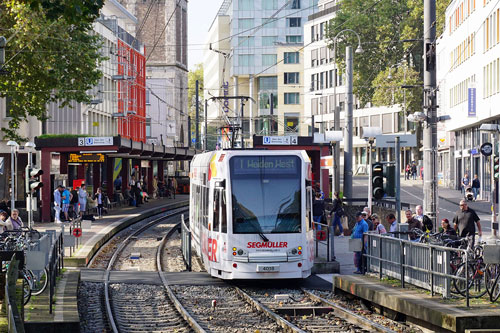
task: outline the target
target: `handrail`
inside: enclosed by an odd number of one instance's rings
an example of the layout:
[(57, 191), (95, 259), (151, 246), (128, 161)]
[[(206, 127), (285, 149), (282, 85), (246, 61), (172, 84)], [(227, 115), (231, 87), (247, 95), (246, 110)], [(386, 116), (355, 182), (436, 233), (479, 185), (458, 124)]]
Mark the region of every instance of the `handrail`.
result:
[(186, 224), (186, 222), (184, 218), (184, 214), (182, 214), (181, 217), (181, 235), (182, 245), (181, 243), (182, 251), (182, 255), (188, 271), (192, 271), (192, 263), (191, 242), (191, 233), (190, 229)]

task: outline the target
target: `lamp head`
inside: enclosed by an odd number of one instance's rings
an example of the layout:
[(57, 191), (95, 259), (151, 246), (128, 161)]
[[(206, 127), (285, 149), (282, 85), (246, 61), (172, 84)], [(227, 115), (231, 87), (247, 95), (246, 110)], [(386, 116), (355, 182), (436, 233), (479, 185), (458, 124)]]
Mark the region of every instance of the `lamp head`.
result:
[(8, 141), (7, 144), (7, 146), (14, 147), (16, 147), (20, 145), (16, 142), (11, 140), (12, 141)]
[(361, 44), (358, 44), (358, 46), (356, 50), (355, 51), (356, 54), (360, 54), (364, 52), (364, 50), (362, 48)]
[(30, 148), (34, 148), (36, 147), (35, 143), (31, 142), (26, 142), (25, 145), (25, 147)]

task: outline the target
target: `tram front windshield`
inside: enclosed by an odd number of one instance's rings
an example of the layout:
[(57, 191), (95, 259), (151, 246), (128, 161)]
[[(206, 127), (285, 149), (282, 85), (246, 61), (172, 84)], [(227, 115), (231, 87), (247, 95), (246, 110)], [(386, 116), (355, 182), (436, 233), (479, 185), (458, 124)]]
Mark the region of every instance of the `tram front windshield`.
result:
[(301, 166), (300, 159), (296, 156), (233, 156), (230, 161), (230, 168), (232, 199), (233, 225), (233, 233), (257, 234), (270, 233), (301, 233)]

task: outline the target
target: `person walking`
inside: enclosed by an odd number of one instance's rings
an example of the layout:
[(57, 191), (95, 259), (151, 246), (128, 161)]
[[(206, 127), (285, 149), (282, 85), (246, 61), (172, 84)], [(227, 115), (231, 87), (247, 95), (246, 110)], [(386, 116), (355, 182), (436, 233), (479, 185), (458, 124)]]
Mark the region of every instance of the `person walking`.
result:
[(24, 226), (23, 222), (19, 216), (19, 212), (17, 209), (13, 209), (11, 213), (11, 215), (6, 221), (5, 231), (6, 230), (21, 230)]
[(88, 194), (86, 190), (86, 185), (84, 184), (82, 184), (78, 192), (78, 202), (80, 206), (80, 212), (79, 210), (80, 217), (82, 217), (86, 210)]
[[(398, 231), (397, 228), (398, 223), (394, 214), (393, 213), (389, 213), (386, 217), (386, 220), (390, 227), (389, 233), (394, 233)], [(393, 235), (394, 237), (394, 234)]]
[(55, 217), (55, 221), (53, 222), (60, 223), (61, 223), (60, 217), (60, 213), (62, 208), (62, 194), (61, 196), (62, 190), (62, 185), (59, 185), (55, 190), (53, 194), (54, 196), (54, 203)]
[(411, 241), (415, 241), (417, 240), (417, 236), (415, 232), (413, 232), (413, 229), (418, 229), (422, 230), (422, 224), (420, 221), (413, 217), (412, 211), (409, 208), (405, 213), (406, 219), (407, 219), (405, 223), (409, 224), (408, 225), (409, 237)]
[(332, 208), (328, 216), (330, 219), (331, 217), (332, 225), (332, 231), (335, 235), (335, 230), (337, 225), (339, 229), (339, 235), (340, 237), (344, 237), (342, 224), (341, 219), (343, 217), (345, 213), (343, 208), (343, 204), (342, 200), (339, 195), (339, 192), (334, 192), (334, 198), (332, 204)]
[(407, 164), (405, 170), (405, 180), (409, 180), (410, 179), (411, 169), (410, 164)]
[(357, 269), (353, 274), (364, 274), (363, 256), (365, 249), (364, 243), (367, 241), (367, 236), (363, 234), (368, 231), (368, 225), (362, 216), (362, 212), (358, 212), (356, 215), (356, 224), (353, 229), (351, 237), (353, 239), (361, 239), (362, 245), (362, 251), (354, 251), (354, 263)]
[(452, 228), (448, 219), (444, 218), (443, 218), (441, 222), (442, 232), (444, 235), (451, 236), (455, 236), (456, 238), (457, 234), (456, 231)]
[[(321, 199), (321, 197), (320, 193), (316, 193), (315, 195), (315, 199), (313, 203), (313, 221), (317, 223), (321, 223), (324, 213), (325, 207), (324, 200)], [(321, 225), (317, 228), (315, 223), (313, 229), (318, 229), (321, 230)]]
[(103, 213), (103, 207), (104, 197), (102, 193), (102, 191), (100, 187), (99, 188), (98, 186), (97, 191), (94, 196), (94, 200), (98, 201), (97, 202), (97, 210), (98, 216), (101, 220)]
[(373, 214), (371, 215), (374, 226), (374, 231), (375, 231), (379, 234), (386, 234), (387, 232), (383, 224), (380, 223), (380, 219), (378, 215), (377, 214)]
[(475, 173), (474, 178), (472, 181), (472, 188), (474, 196), (474, 201), (478, 200), (477, 199), (477, 197), (480, 191), (480, 181), (477, 174), (476, 175)]
[(8, 220), (9, 216), (7, 212), (3, 210), (0, 210), (0, 234), (3, 233), (4, 230), (6, 230), (7, 222), (7, 218)]
[(73, 214), (72, 213), (70, 217), (72, 217), (76, 218), (78, 215), (78, 204), (79, 200), (78, 197), (78, 193), (79, 187), (78, 187), (71, 189), (71, 196), (70, 205), (72, 206)]
[(69, 221), (68, 211), (71, 200), (71, 194), (70, 192), (67, 188), (63, 187), (63, 190), (61, 194), (62, 204), (62, 210), (64, 214), (65, 218), (65, 221)]
[(174, 176), (172, 179), (172, 182), (173, 196), (175, 200), (175, 196), (177, 191), (178, 185), (177, 180)]
[(416, 162), (413, 162), (411, 168), (412, 179), (415, 180), (416, 180), (417, 174), (417, 167), (415, 163)]
[(420, 222), (422, 226), (422, 230), (428, 232), (432, 232), (433, 230), (433, 226), (432, 221), (428, 216), (423, 214), (423, 209), (422, 205), (417, 205), (416, 208), (416, 213), (413, 217)]
[(469, 207), (468, 206), (465, 200), (461, 199), (459, 203), (460, 208), (456, 213), (453, 219), (455, 232), (456, 230), (459, 237), (463, 237), (472, 236), (474, 243), (475, 231), (476, 224), (478, 229), (478, 234), (481, 240), (482, 234), (482, 230), (481, 226), (480, 219), (474, 210)]
[(470, 185), (470, 180), (468, 174), (469, 173), (465, 173), (463, 178), (462, 179), (461, 186), (462, 184), (462, 193), (465, 193), (466, 188)]

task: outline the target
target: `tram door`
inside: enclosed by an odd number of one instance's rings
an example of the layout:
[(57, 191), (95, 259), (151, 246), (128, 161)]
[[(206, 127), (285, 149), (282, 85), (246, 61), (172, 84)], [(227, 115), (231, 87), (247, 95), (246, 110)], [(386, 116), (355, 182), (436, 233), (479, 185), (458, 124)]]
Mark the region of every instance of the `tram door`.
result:
[(209, 257), (212, 262), (212, 267), (220, 271), (222, 268), (221, 248), (225, 245), (226, 238), (227, 226), (225, 229), (222, 223), (222, 210), (221, 208), (224, 188), (216, 187), (214, 192), (213, 211), (213, 228), (211, 246), (211, 253), (209, 253)]

